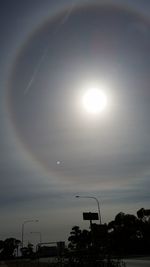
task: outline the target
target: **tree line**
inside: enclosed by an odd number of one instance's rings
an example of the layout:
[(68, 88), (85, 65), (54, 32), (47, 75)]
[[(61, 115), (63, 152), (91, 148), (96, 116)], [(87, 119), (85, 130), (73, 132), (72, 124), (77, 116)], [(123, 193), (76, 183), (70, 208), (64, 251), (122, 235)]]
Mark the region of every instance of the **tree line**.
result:
[(107, 224), (100, 225), (96, 224), (91, 224), (90, 230), (81, 230), (79, 226), (74, 226), (71, 231), (68, 239), (69, 243), (68, 248), (73, 251), (88, 251), (95, 250), (93, 251), (103, 257), (110, 256), (118, 256), (123, 257), (131, 255), (137, 255), (146, 254), (150, 255), (150, 210), (146, 210), (143, 208), (137, 211), (137, 216), (130, 214), (126, 214), (122, 212), (118, 213), (115, 217), (115, 219)]
[[(98, 224), (92, 223), (90, 228), (81, 230), (79, 226), (73, 226), (68, 239), (69, 242), (67, 247), (64, 252), (67, 257), (71, 255), (95, 255), (99, 258), (118, 257), (123, 257), (131, 255), (150, 255), (150, 211), (143, 208), (137, 211), (137, 216), (130, 214), (126, 214), (122, 212), (118, 213), (113, 220), (106, 224)], [(27, 247), (21, 248), (21, 241), (15, 238), (10, 237), (4, 240), (0, 240), (0, 259), (8, 259), (18, 257), (18, 250), (20, 249), (22, 257), (33, 257), (37, 255), (33, 251), (33, 245), (29, 243)], [(38, 256), (38, 250), (37, 253)]]

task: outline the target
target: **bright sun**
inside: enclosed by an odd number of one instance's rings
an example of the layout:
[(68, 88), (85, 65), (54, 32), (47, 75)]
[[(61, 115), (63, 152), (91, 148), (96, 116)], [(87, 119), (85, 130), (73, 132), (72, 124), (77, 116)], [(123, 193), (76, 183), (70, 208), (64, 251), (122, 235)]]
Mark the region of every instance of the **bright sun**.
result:
[(85, 109), (88, 113), (94, 114), (98, 114), (104, 110), (106, 108), (107, 104), (107, 97), (104, 91), (100, 90), (97, 88), (90, 88), (92, 89), (87, 90), (83, 96), (83, 105)]

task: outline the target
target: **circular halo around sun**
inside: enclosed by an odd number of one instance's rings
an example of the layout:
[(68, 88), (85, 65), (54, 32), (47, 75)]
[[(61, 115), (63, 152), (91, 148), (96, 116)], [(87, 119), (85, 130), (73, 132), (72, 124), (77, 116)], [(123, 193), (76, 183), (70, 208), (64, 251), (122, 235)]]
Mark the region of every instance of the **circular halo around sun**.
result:
[(107, 104), (107, 97), (105, 93), (101, 90), (97, 88), (92, 88), (88, 90), (87, 90), (83, 96), (83, 105), (85, 110), (89, 113), (94, 114), (98, 114), (100, 113), (106, 108)]

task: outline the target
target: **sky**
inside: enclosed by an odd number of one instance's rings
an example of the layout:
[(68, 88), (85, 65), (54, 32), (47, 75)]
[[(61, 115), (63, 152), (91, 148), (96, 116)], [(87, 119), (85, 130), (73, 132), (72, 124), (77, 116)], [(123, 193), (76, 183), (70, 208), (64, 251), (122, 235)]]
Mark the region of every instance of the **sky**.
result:
[[(94, 199), (88, 198), (75, 198), (76, 195), (95, 197), (99, 200), (102, 220), (103, 223), (111, 221), (119, 211), (136, 215), (137, 210), (143, 207), (149, 209), (150, 199), (150, 145), (149, 141), (150, 125), (150, 93), (149, 84), (150, 56), (149, 52), (150, 42), (150, 4), (149, 0), (137, 1), (109, 0), (105, 1), (51, 0), (0, 0), (0, 33), (1, 37), (0, 50), (0, 119), (1, 123), (0, 132), (0, 212), (1, 216), (0, 229), (0, 240), (9, 237), (15, 237), (21, 240), (21, 230), (23, 222), (27, 220), (39, 220), (39, 222), (25, 223), (24, 242), (39, 242), (39, 236), (29, 233), (35, 231), (41, 231), (43, 242), (67, 240), (72, 227), (77, 224), (82, 228), (89, 228), (89, 222), (82, 220), (82, 212), (89, 211), (97, 212), (97, 205)], [(103, 112), (94, 116), (85, 111), (81, 101), (84, 93), (93, 86), (103, 87), (108, 100), (107, 107)]]

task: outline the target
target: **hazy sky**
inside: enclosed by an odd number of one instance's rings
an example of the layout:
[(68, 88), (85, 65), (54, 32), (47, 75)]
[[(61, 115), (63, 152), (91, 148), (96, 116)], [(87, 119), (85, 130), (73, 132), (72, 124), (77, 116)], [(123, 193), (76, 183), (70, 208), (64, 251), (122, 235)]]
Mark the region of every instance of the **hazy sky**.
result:
[[(0, 228), (0, 240), (10, 236), (21, 238), (21, 225), (25, 220), (39, 219), (39, 223), (27, 223), (25, 229), (25, 241), (38, 242), (40, 237), (31, 235), (31, 231), (41, 231), (44, 241), (53, 241), (66, 240), (73, 225), (88, 227), (88, 223), (82, 221), (82, 211), (97, 211), (96, 201), (89, 199), (76, 199), (74, 195), (89, 196), (94, 196), (99, 199), (101, 207), (102, 222), (109, 222), (119, 211), (134, 213), (141, 207), (149, 208), (150, 202), (150, 144), (149, 140), (150, 130), (150, 91), (149, 84), (150, 56), (149, 52), (150, 44), (150, 4), (149, 0), (137, 1), (104, 1), (46, 0), (0, 0), (0, 32), (1, 36), (0, 51), (0, 116), (1, 120), (0, 135), (0, 177), (1, 181), (0, 210), (1, 217)], [(87, 113), (82, 106), (81, 100), (85, 91), (92, 86), (100, 86), (105, 83), (105, 92), (108, 98), (108, 104), (106, 110), (95, 116)]]

